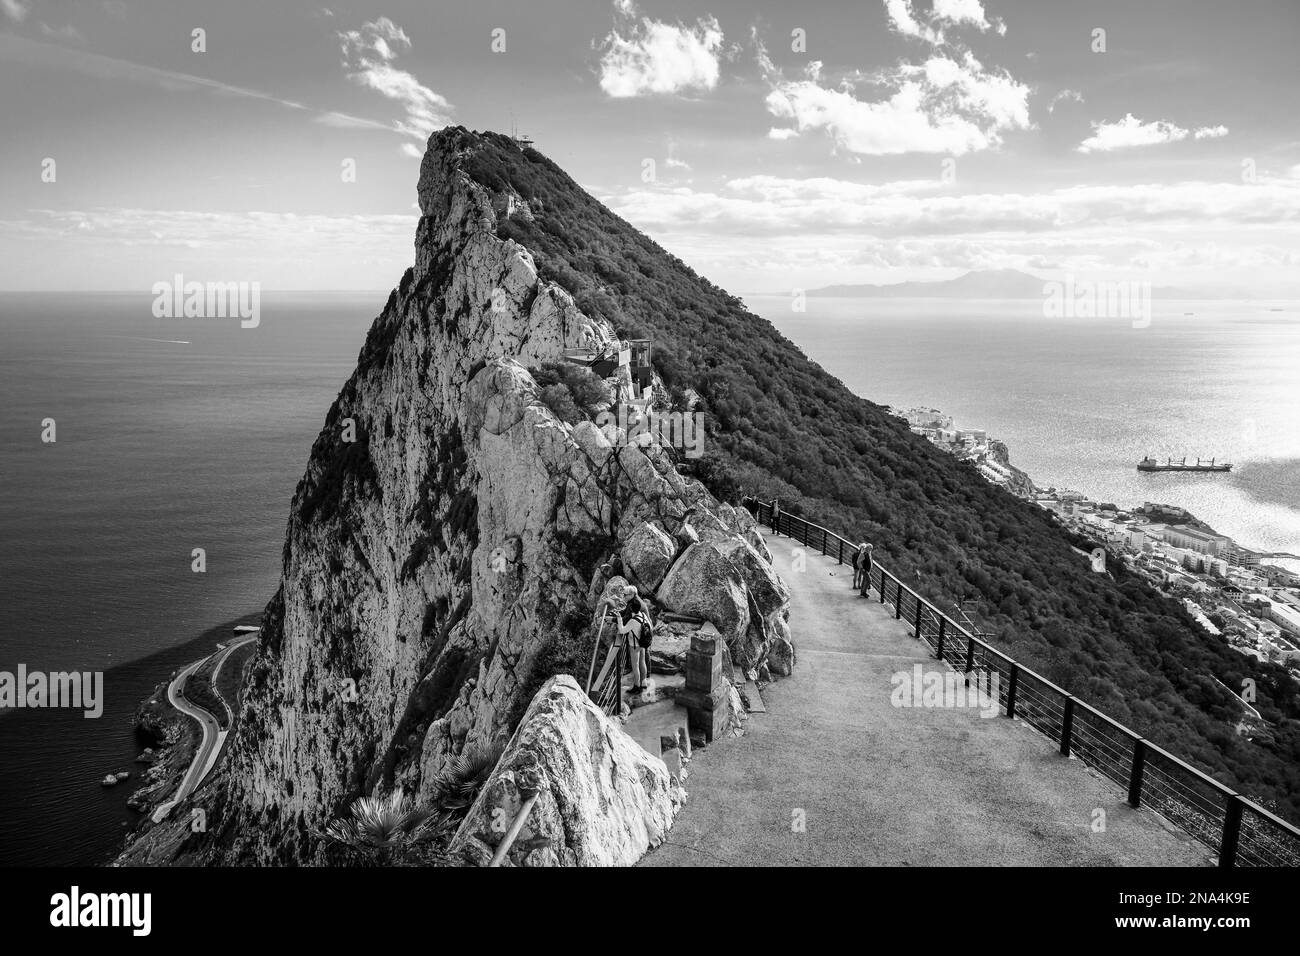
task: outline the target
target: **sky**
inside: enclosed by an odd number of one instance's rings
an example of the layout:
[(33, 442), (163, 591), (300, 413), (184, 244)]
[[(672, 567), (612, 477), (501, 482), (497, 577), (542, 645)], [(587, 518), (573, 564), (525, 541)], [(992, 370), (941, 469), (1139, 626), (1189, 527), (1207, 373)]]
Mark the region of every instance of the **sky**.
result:
[(449, 124), (527, 134), (586, 189), (710, 279), (736, 293), (779, 292), (828, 284), (946, 278), (973, 269), (1018, 268), (1043, 276), (1230, 287), (1261, 298), (1300, 294), (1300, 3), (1295, 0), (1095, 0), (810, 0), (670, 0), (300, 2), (296, 0), (0, 0), (0, 290), (144, 290), (181, 272), (187, 280), (260, 282), (266, 290), (390, 289), (412, 261), (419, 160), (429, 133)]

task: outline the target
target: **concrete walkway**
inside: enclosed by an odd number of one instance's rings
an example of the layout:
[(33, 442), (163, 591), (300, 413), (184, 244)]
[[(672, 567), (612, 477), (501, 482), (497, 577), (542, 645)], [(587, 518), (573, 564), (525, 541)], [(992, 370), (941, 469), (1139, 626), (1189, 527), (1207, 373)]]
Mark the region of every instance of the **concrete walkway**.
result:
[[(998, 865), (1071, 866), (1208, 865), (1212, 853), (1152, 813), (1128, 808), (1121, 790), (1076, 760), (1061, 758), (1054, 744), (1018, 720), (981, 717), (975, 709), (892, 707), (890, 677), (919, 663), (927, 670), (944, 670), (887, 607), (862, 598), (851, 589), (852, 569), (811, 551), (802, 572), (792, 571), (793, 541), (767, 535), (778, 569), (792, 589), (790, 622), (798, 659), (794, 675), (771, 684), (762, 692), (768, 713), (750, 715), (743, 738), (718, 741), (695, 755), (686, 784), (688, 798), (664, 844), (646, 856), (641, 865)], [(1093, 831), (1098, 809), (1105, 811), (1105, 832)]]

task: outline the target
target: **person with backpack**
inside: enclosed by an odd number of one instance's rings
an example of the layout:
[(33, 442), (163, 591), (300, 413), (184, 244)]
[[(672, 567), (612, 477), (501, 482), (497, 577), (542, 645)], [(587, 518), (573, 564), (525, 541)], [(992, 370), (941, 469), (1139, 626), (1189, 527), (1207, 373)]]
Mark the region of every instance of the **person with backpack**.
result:
[(629, 693), (638, 694), (644, 691), (650, 672), (649, 652), (652, 642), (652, 625), (648, 614), (639, 596), (634, 594), (628, 600), (619, 616), (619, 633), (625, 641), (632, 672), (633, 685)]

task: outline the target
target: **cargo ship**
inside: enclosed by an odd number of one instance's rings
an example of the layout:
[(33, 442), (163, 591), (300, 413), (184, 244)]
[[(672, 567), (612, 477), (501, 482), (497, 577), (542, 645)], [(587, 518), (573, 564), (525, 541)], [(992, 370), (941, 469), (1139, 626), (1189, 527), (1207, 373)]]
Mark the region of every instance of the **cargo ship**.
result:
[(1185, 457), (1176, 462), (1169, 458), (1163, 463), (1157, 461), (1149, 456), (1142, 459), (1137, 465), (1137, 471), (1144, 472), (1228, 472), (1232, 470), (1232, 464), (1228, 462), (1219, 462), (1213, 457), (1208, 463), (1198, 457), (1195, 463), (1189, 463)]

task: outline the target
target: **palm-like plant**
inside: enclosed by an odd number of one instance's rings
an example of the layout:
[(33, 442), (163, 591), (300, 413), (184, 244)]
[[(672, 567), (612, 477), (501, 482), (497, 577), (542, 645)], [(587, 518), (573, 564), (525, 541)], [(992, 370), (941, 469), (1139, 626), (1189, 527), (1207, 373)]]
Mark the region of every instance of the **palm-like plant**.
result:
[(461, 754), (451, 759), (437, 774), (434, 783), (434, 802), (437, 807), (450, 814), (464, 813), (470, 807), (500, 759), (502, 748), (498, 746)]
[(372, 857), (382, 865), (391, 862), (394, 854), (439, 835), (445, 828), (445, 816), (431, 809), (414, 807), (400, 790), (395, 790), (388, 797), (364, 796), (353, 802), (346, 817), (332, 821), (320, 835), (327, 841), (359, 854)]

